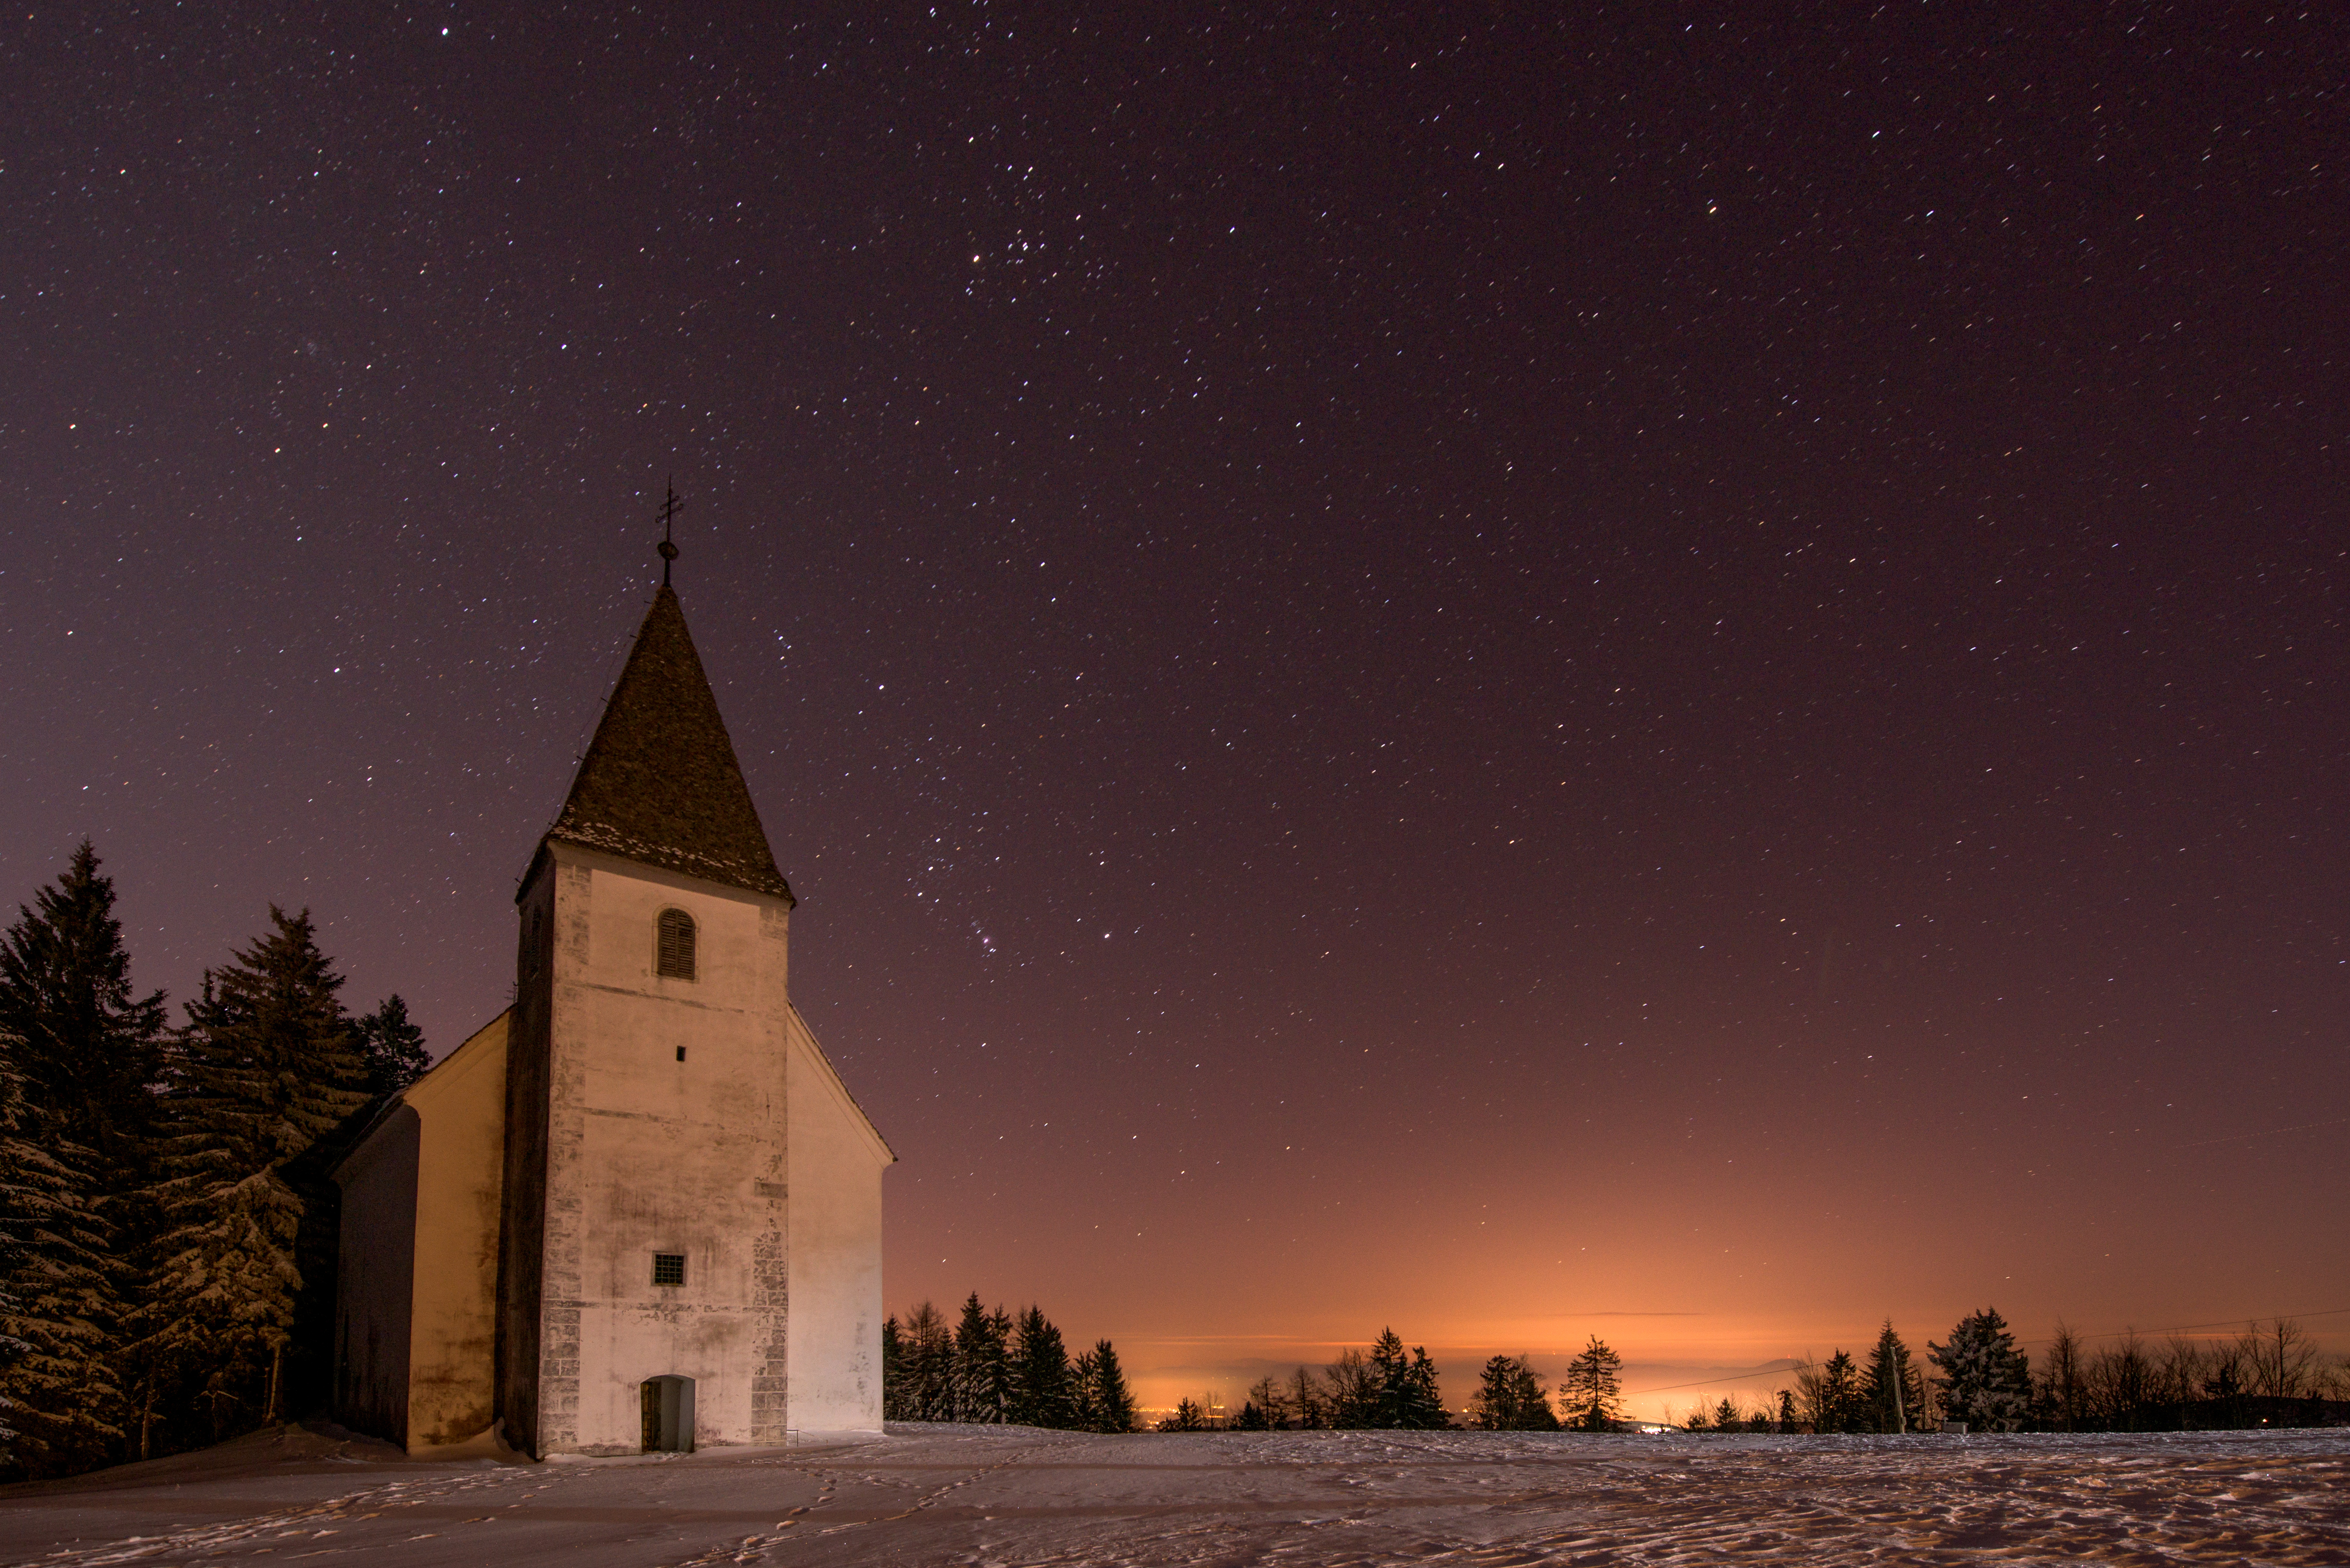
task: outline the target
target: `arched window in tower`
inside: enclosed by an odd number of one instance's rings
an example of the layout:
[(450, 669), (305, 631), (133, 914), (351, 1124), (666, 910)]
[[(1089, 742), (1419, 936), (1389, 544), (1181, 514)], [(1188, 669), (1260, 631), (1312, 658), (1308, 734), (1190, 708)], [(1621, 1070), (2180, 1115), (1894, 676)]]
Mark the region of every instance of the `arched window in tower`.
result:
[(660, 914), (657, 924), (657, 973), (660, 977), (690, 980), (696, 978), (696, 926), (691, 917), (681, 909), (669, 909)]

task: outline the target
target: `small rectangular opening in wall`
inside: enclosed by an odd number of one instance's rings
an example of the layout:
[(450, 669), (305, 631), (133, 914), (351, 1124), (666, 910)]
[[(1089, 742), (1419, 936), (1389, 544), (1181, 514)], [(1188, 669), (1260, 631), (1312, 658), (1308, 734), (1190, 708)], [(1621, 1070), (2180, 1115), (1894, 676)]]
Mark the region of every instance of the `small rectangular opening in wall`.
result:
[(682, 1286), (685, 1282), (685, 1256), (681, 1254), (657, 1252), (653, 1255), (652, 1271), (652, 1283), (658, 1286)]
[(686, 1060), (686, 1048), (681, 1045), (676, 1047), (675, 1057), (678, 1062), (682, 1062)]

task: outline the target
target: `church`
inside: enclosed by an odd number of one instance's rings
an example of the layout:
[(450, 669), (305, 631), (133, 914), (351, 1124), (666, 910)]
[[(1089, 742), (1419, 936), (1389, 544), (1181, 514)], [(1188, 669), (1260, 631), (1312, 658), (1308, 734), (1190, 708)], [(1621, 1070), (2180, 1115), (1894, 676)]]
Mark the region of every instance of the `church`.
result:
[(566, 800), (520, 877), (515, 1002), (378, 1113), (334, 1171), (341, 1194), (336, 1339), (336, 1418), (413, 1451), (470, 1440), (495, 1425), (510, 1446), (539, 1458), (781, 1444), (807, 1433), (880, 1429), (882, 1173), (896, 1157), (850, 1095), (788, 997), (790, 888), (777, 867), (666, 570)]

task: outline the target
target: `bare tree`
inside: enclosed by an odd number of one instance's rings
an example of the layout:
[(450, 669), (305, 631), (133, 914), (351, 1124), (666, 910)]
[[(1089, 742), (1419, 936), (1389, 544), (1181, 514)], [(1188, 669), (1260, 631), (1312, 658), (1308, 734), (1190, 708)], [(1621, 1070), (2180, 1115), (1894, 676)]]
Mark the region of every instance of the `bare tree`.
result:
[(2265, 1326), (2254, 1321), (2239, 1338), (2248, 1370), (2251, 1392), (2274, 1399), (2304, 1397), (2318, 1359), (2317, 1348), (2297, 1321), (2278, 1317)]
[(1815, 1434), (1835, 1434), (1856, 1430), (1863, 1417), (1858, 1372), (1849, 1354), (1838, 1348), (1827, 1362), (1810, 1364), (1797, 1370), (1797, 1402), (1803, 1422)]
[(1300, 1366), (1290, 1379), (1289, 1391), (1301, 1429), (1318, 1429), (1328, 1425), (1326, 1396), (1315, 1376), (1309, 1368)]
[(2166, 1406), (2178, 1407), (2179, 1423), (2183, 1427), (2187, 1417), (2185, 1407), (2201, 1394), (2205, 1358), (2200, 1344), (2178, 1334), (2167, 1338), (2155, 1362), (2154, 1379), (2158, 1400)]
[(2099, 1351), (2090, 1361), (2087, 1378), (2091, 1405), (2108, 1429), (2122, 1431), (2140, 1430), (2146, 1422), (2153, 1379), (2153, 1367), (2135, 1330), (2126, 1332), (2116, 1344)]
[(2086, 1416), (2088, 1395), (2085, 1361), (2081, 1338), (2061, 1318), (2057, 1323), (2038, 1378), (2040, 1400), (2045, 1420), (2054, 1430), (2071, 1431), (2077, 1429)]
[(1350, 1346), (1343, 1349), (1325, 1372), (1326, 1425), (1337, 1428), (1368, 1428), (1376, 1424), (1383, 1382), (1363, 1350)]
[(1285, 1426), (1295, 1408), (1293, 1398), (1289, 1391), (1281, 1381), (1269, 1375), (1249, 1388), (1247, 1398), (1262, 1415), (1268, 1428), (1277, 1429)]

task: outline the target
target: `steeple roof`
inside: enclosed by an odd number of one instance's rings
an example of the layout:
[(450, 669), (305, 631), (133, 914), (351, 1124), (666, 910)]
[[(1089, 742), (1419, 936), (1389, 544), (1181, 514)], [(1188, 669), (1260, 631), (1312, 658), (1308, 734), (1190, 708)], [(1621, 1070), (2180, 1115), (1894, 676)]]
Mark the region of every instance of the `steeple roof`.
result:
[(793, 896), (775, 863), (674, 591), (664, 584), (656, 595), (548, 839), (578, 844), (636, 861), (793, 901)]

